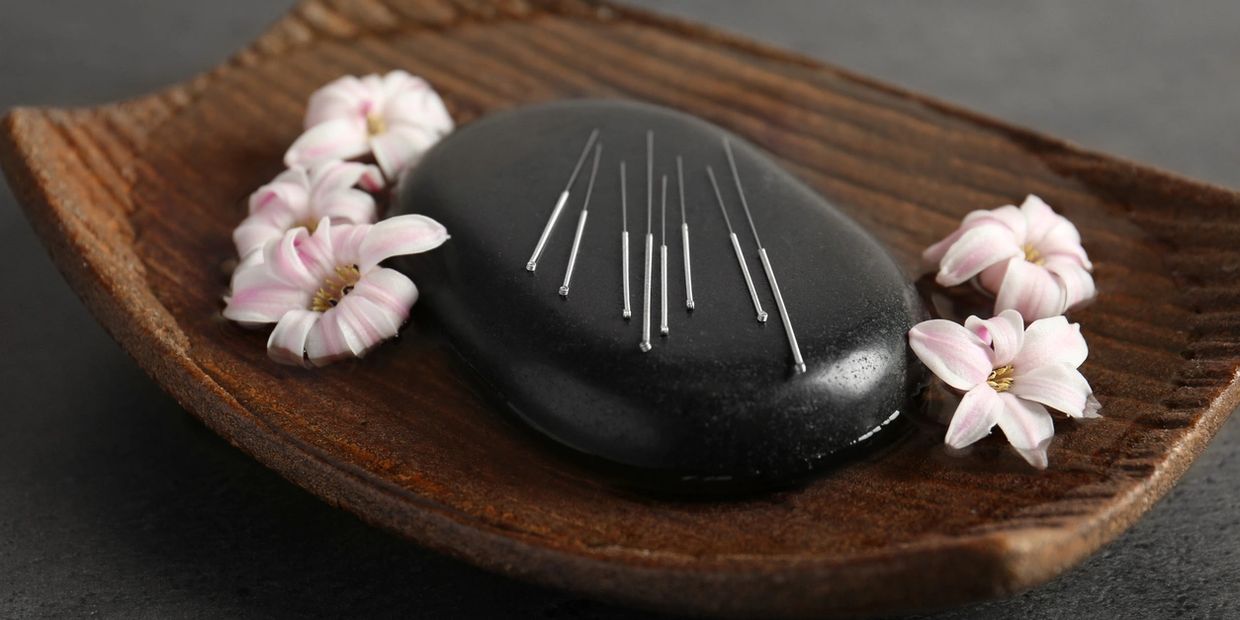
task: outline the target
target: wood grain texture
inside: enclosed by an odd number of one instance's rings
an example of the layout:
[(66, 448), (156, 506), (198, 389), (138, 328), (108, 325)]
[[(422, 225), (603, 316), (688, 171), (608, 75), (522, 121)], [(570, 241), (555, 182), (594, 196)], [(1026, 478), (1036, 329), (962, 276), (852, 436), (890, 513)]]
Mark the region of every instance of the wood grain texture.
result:
[[(135, 100), (93, 109), (17, 109), (5, 117), (0, 162), (59, 268), (102, 323), (177, 400), (231, 442), (309, 491), (382, 527), (485, 567), (526, 579), (649, 607), (723, 615), (844, 615), (936, 607), (1016, 592), (1058, 575), (1123, 530), (1171, 486), (1239, 401), (1235, 378), (1240, 359), (1240, 195), (1094, 153), (818, 63), (682, 22), (603, 4), (488, 0), (310, 0), (225, 65), (178, 86)], [(872, 459), (841, 467), (800, 489), (726, 502), (680, 502), (625, 492), (547, 446), (488, 406), (425, 316), (417, 314), (405, 337), (363, 361), (311, 372), (275, 366), (265, 358), (263, 334), (239, 329), (218, 316), (233, 249), (229, 236), (249, 192), (279, 171), (281, 153), (297, 134), (308, 93), (337, 75), (397, 68), (425, 76), (441, 91), (458, 123), (523, 103), (582, 96), (632, 97), (683, 109), (743, 134), (865, 225), (912, 271), (921, 249), (947, 233), (964, 213), (1037, 193), (1078, 224), (1096, 268), (1100, 299), (1075, 315), (1092, 347), (1084, 372), (1095, 386), (1107, 417), (1085, 423), (1060, 423), (1047, 472), (1031, 471), (999, 441), (984, 441), (963, 458), (941, 448), (942, 428), (930, 424)]]

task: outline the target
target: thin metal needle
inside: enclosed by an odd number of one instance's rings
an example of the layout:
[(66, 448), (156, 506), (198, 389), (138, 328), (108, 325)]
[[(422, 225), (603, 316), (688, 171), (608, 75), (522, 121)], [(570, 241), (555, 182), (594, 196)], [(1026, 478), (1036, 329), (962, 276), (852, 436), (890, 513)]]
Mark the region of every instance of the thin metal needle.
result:
[(642, 352), (648, 352), (652, 347), (650, 339), (651, 313), (652, 271), (653, 238), (652, 231), (652, 213), (653, 207), (652, 188), (653, 132), (647, 131), (647, 179), (648, 191), (647, 214), (647, 231), (645, 241), (643, 316), (642, 337), (639, 347)]
[(558, 293), (563, 297), (567, 297), (583, 233), (588, 215), (588, 207), (597, 173), (602, 147), (602, 142), (595, 145), (592, 169), (589, 177), (585, 196), (582, 206), (563, 282)]
[(560, 194), (526, 266), (527, 271), (534, 272), (552, 230), (569, 197), (570, 191), (591, 147), (599, 135), (599, 131), (596, 127), (591, 133), (577, 161), (564, 189)]
[(625, 320), (630, 319), (632, 315), (630, 301), (630, 264), (629, 235), (627, 227), (627, 210), (626, 169), (625, 161), (620, 161), (621, 202), (622, 208), (622, 232), (621, 236), (622, 260), (623, 300), (623, 311), (622, 315)]
[(667, 336), (670, 330), (668, 319), (668, 287), (667, 266), (668, 268), (666, 237), (666, 208), (667, 176), (663, 175), (661, 179), (661, 243), (660, 247), (661, 287), (660, 291), (661, 313), (660, 332), (661, 336)]
[(684, 189), (682, 158), (677, 155), (677, 181), (682, 219), (681, 229), (685, 283), (686, 289), (686, 308), (692, 311), (695, 307), (691, 270), (690, 247), (690, 234), (687, 222)]
[(801, 373), (806, 372), (806, 366), (772, 266), (767, 252), (760, 240), (742, 186), (735, 161), (729, 141), (724, 137), (723, 144), (740, 199), (756, 243), (759, 249), (759, 256), (776, 301), (777, 306), (792, 353), (796, 372)]
[(706, 169), (723, 215), (729, 232), (729, 237), (755, 309), (757, 321), (765, 323), (769, 315), (763, 309), (755, 288), (736, 234), (734, 232), (712, 168), (708, 165)]

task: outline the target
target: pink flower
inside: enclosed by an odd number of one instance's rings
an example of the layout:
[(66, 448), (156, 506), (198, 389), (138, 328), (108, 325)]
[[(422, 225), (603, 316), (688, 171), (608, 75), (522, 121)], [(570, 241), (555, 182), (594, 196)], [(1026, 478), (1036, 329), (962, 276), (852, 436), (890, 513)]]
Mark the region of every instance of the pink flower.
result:
[(273, 181), (254, 192), (249, 198), (249, 216), (234, 230), (233, 237), (239, 255), (245, 257), (271, 240), (283, 236), (288, 230), (300, 226), (313, 230), (319, 220), (326, 217), (337, 223), (368, 224), (374, 222), (376, 215), (375, 200), (371, 195), (354, 187), (359, 184), (367, 190), (374, 191), (383, 188), (384, 180), (378, 169), (371, 165), (333, 161), (328, 161), (307, 169), (295, 166), (278, 175)]
[(306, 131), (294, 142), (285, 155), (285, 164), (308, 166), (327, 160), (356, 158), (371, 152), (386, 177), (391, 180), (406, 166), (416, 163), (425, 151), (454, 128), (454, 124), (442, 100), (426, 81), (397, 69), (383, 76), (369, 75), (360, 78), (349, 76), (342, 77), (321, 88), (311, 96), (305, 122)]
[(397, 335), (419, 293), (412, 281), (396, 270), (378, 266), (386, 258), (432, 250), (448, 239), (447, 231), (437, 222), (421, 215), (402, 215), (371, 225), (333, 225), (329, 217), (322, 218), (312, 234), (305, 228), (294, 228), (245, 259), (233, 275), (232, 294), (223, 313), (226, 318), (249, 326), (276, 323), (268, 342), (268, 355), (277, 362), (294, 365), (319, 366), (348, 357), (360, 357), (382, 341)]
[(1010, 205), (991, 210), (980, 210), (969, 213), (956, 231), (924, 252), (923, 259), (940, 267), (935, 281), (944, 286), (955, 286), (976, 277), (983, 288), (995, 295), (995, 313), (1012, 308), (1030, 320), (1059, 315), (1096, 294), (1091, 263), (1081, 244), (1079, 232), (1069, 220), (1057, 214), (1037, 196), (1029, 195), (1020, 208)]
[(1061, 316), (1036, 320), (1024, 330), (1022, 316), (1014, 310), (1006, 310), (986, 321), (971, 315), (963, 325), (945, 320), (929, 320), (914, 326), (909, 333), (909, 342), (914, 352), (931, 371), (950, 386), (965, 393), (951, 420), (945, 442), (955, 448), (963, 448), (988, 435), (996, 424), (1002, 429), (1008, 440), (1031, 465), (1042, 469), (1047, 466), (1047, 448), (1055, 432), (1047, 406), (1075, 418), (1097, 417), (1100, 406), (1086, 380), (1077, 369), (1087, 357), (1088, 350), (1077, 323), (1070, 324)]

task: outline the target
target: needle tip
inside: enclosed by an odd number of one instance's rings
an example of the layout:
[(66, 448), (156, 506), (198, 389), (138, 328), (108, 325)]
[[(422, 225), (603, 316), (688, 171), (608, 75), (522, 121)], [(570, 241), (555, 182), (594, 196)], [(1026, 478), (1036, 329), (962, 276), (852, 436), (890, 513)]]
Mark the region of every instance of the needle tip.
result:
[(795, 365), (795, 369), (797, 373), (805, 373), (807, 369), (807, 368), (806, 364), (802, 363), (800, 363)]
[(569, 291), (569, 287), (567, 286), (561, 286), (559, 289), (559, 295), (562, 297), (566, 298), (568, 295)]
[(622, 313), (623, 319), (627, 320), (631, 319), (631, 315), (632, 315), (631, 311), (627, 309), (625, 309)]
[(695, 309), (695, 305), (693, 300), (688, 300), (686, 303), (686, 308), (691, 311)]
[(764, 311), (757, 314), (757, 318), (758, 322), (762, 323), (766, 322), (768, 318), (768, 314)]
[(669, 335), (669, 328), (665, 327), (661, 327), (660, 331), (660, 335), (665, 337)]
[(529, 261), (526, 266), (526, 270), (530, 272), (534, 272), (536, 268), (536, 261)]
[(652, 347), (650, 343), (642, 341), (639, 346), (640, 351), (644, 353), (650, 351)]

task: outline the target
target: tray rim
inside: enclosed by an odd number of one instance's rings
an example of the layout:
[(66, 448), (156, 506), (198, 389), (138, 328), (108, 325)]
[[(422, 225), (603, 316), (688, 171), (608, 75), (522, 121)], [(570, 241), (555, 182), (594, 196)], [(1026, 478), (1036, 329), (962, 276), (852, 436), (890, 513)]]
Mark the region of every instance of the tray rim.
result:
[[(1076, 518), (1076, 527), (1024, 529), (964, 534), (945, 542), (931, 540), (845, 555), (718, 556), (711, 558), (662, 558), (665, 564), (625, 564), (634, 548), (584, 555), (545, 538), (498, 528), (417, 495), (359, 469), (329, 461), (319, 450), (269, 425), (246, 409), (192, 358), (192, 344), (179, 329), (164, 329), (160, 323), (177, 325), (170, 312), (154, 298), (125, 287), (121, 275), (89, 241), (91, 233), (75, 217), (65, 196), (54, 192), (58, 162), (43, 150), (40, 137), (56, 130), (51, 119), (86, 118), (114, 107), (140, 106), (155, 100), (186, 106), (219, 75), (290, 49), (277, 43), (291, 15), (306, 19), (327, 9), (326, 0), (303, 0), (249, 45), (215, 67), (179, 83), (126, 101), (77, 108), (17, 107), (0, 120), (0, 162), (23, 209), (65, 279), (100, 323), (159, 385), (211, 429), (260, 462), (329, 503), (347, 509), (365, 521), (432, 548), (504, 574), (624, 602), (670, 610), (732, 614), (757, 612), (754, 601), (720, 601), (724, 606), (683, 605), (674, 600), (654, 598), (643, 588), (713, 591), (711, 572), (730, 583), (786, 587), (786, 578), (814, 589), (807, 601), (846, 594), (850, 587), (840, 574), (855, 570), (887, 579), (914, 579), (937, 566), (952, 567), (967, 561), (999, 572), (984, 590), (929, 599), (937, 606), (1015, 593), (1044, 582), (1076, 564), (1131, 525), (1171, 488), (1240, 402), (1240, 383), (1235, 375), (1155, 470), (1127, 493), (1114, 497), (1107, 510)], [(1011, 134), (1074, 157), (1101, 162), (1190, 191), (1206, 200), (1240, 203), (1238, 191), (1093, 150), (805, 56), (685, 20), (599, 0), (588, 0), (582, 11), (608, 11), (657, 28), (669, 29), (760, 56), (835, 74), (850, 81), (926, 105), (953, 117)], [(861, 600), (844, 596), (831, 611), (846, 614), (874, 611)], [(576, 9), (553, 3), (546, 9), (572, 15)], [(638, 588), (622, 583), (637, 576)], [(153, 132), (166, 118), (144, 128)], [(883, 611), (914, 608), (896, 605)]]

